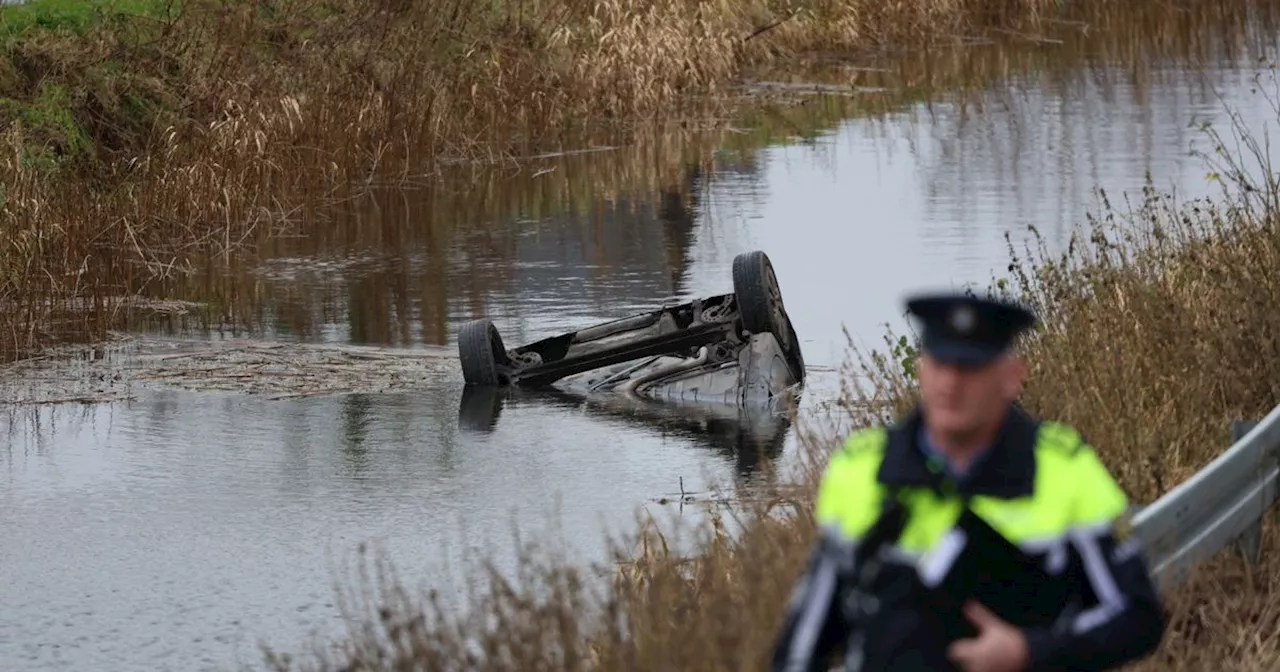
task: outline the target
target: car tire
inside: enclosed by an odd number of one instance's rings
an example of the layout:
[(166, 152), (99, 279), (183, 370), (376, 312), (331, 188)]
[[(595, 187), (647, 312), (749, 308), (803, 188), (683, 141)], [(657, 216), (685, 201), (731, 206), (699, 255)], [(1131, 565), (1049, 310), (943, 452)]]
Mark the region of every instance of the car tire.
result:
[(469, 385), (499, 386), (504, 384), (505, 378), (502, 373), (501, 366), (507, 363), (507, 354), (500, 334), (489, 319), (477, 319), (466, 323), (459, 329), (458, 344), (459, 355), (465, 383)]
[(789, 352), (794, 349), (794, 335), (787, 319), (775, 273), (767, 255), (761, 251), (752, 251), (737, 255), (733, 260), (732, 270), (734, 293), (744, 329), (752, 333), (772, 333), (778, 340), (784, 351)]

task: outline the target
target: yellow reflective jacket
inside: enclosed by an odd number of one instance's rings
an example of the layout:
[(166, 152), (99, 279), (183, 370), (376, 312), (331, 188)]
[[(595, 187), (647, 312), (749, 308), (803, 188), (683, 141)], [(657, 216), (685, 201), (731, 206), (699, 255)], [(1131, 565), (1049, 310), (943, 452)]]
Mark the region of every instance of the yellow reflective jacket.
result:
[[(1037, 421), (1012, 406), (997, 441), (961, 480), (954, 479), (919, 447), (921, 416), (916, 410), (894, 426), (857, 431), (832, 457), (818, 490), (815, 516), (822, 532), (806, 571), (794, 589), (772, 661), (774, 670), (822, 670), (828, 657), (844, 648), (847, 670), (950, 670), (945, 647), (958, 636), (937, 605), (942, 578), (965, 571), (980, 598), (1014, 610), (1005, 619), (1021, 628), (1027, 639), (1031, 670), (1106, 670), (1149, 654), (1160, 642), (1167, 623), (1137, 540), (1116, 532), (1128, 509), (1127, 497), (1076, 430), (1059, 423)], [(884, 530), (889, 506), (903, 515), (887, 540), (877, 539), (873, 550), (865, 547), (870, 529)], [(1008, 551), (976, 545), (982, 529)], [(996, 562), (998, 553), (1010, 556), (1012, 564)], [(866, 578), (874, 556), (875, 577)]]

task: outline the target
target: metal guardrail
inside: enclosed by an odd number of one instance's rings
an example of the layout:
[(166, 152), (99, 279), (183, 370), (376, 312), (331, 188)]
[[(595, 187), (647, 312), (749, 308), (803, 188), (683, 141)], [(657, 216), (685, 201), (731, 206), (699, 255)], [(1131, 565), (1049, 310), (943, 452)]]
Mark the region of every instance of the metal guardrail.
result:
[(1141, 509), (1133, 518), (1133, 533), (1145, 542), (1153, 573), (1162, 587), (1172, 587), (1184, 581), (1190, 570), (1228, 546), (1236, 545), (1252, 563), (1258, 561), (1261, 519), (1280, 497), (1280, 410), (1280, 405), (1259, 422), (1237, 422), (1232, 425), (1232, 445), (1207, 466), (1151, 504)]

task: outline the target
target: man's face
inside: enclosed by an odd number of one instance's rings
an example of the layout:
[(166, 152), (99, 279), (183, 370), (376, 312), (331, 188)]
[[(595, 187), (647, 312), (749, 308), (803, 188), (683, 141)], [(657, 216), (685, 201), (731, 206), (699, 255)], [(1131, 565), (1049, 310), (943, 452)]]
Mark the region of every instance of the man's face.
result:
[(1025, 374), (1025, 369), (1021, 361), (1013, 355), (1005, 354), (979, 367), (961, 367), (934, 359), (927, 354), (921, 356), (917, 371), (924, 415), (932, 431), (959, 437), (979, 433), (1000, 421), (1007, 406), (1017, 397)]

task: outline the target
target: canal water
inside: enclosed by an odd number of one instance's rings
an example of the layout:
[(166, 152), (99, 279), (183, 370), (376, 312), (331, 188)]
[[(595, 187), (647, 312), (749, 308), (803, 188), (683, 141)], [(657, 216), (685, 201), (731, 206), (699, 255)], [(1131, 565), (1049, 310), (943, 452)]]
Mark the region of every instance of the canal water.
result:
[[(393, 351), (443, 349), (446, 356), (462, 321), (488, 315), (511, 345), (649, 308), (663, 300), (729, 291), (732, 257), (757, 248), (770, 254), (808, 363), (814, 368), (804, 406), (812, 416), (832, 394), (848, 340), (877, 348), (886, 325), (902, 328), (901, 300), (908, 291), (987, 282), (1007, 266), (1006, 232), (1018, 243), (1032, 224), (1058, 249), (1095, 206), (1094, 186), (1136, 195), (1147, 179), (1188, 197), (1215, 193), (1202, 160), (1189, 156), (1196, 119), (1223, 122), (1229, 105), (1256, 131), (1276, 116), (1250, 80), (1274, 54), (1275, 31), (1237, 22), (1201, 25), (1195, 49), (1170, 50), (1164, 36), (1103, 37), (980, 47), (862, 71), (838, 63), (788, 79), (895, 87), (942, 87), (950, 71), (969, 91), (874, 106), (859, 98), (806, 98), (787, 109), (756, 113), (710, 152), (705, 138), (641, 137), (637, 145), (532, 161), (519, 172), (461, 176), (438, 188), (378, 188), (333, 214), (333, 221), (312, 237), (272, 241), (251, 258), (200, 275), (177, 296), (218, 306), (193, 322), (156, 320), (152, 335), (378, 346)], [(258, 666), (260, 641), (287, 651), (342, 631), (333, 598), (359, 543), (382, 547), (410, 585), (458, 586), (467, 565), (487, 557), (510, 569), (516, 528), (585, 562), (603, 558), (605, 535), (627, 533), (643, 511), (664, 521), (681, 512), (652, 500), (750, 477), (761, 460), (783, 460), (795, 450), (794, 428), (766, 418), (707, 417), (673, 411), (646, 417), (538, 397), (511, 399), (496, 418), (459, 418), (463, 387), (455, 359), (424, 358), (412, 389), (280, 400), (234, 391), (139, 389), (132, 400), (92, 405), (9, 408), (0, 422), (7, 444), (0, 454), (0, 573), (0, 659), (5, 670), (194, 670)]]

